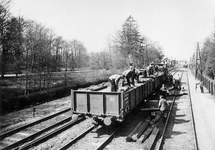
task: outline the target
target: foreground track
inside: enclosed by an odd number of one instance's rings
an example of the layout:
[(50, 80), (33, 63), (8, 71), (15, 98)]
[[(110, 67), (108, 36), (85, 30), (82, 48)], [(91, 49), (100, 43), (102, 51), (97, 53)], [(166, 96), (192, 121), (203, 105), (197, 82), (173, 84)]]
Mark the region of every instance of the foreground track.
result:
[[(76, 124), (84, 120), (84, 118), (79, 118), (78, 120), (74, 121), (70, 121), (71, 117), (65, 119), (64, 120), (59, 122), (44, 129), (34, 134), (10, 145), (2, 149), (5, 150), (9, 150), (13, 148), (18, 149), (27, 149), (35, 145), (37, 145), (47, 140), (52, 137), (53, 137), (61, 132), (62, 132)], [(55, 130), (47, 133), (45, 132), (48, 130), (55, 128)], [(40, 136), (38, 135), (43, 135), (38, 138), (34, 139), (34, 138)], [(70, 122), (66, 124), (64, 123), (67, 122), (68, 122), (69, 120)], [(64, 124), (66, 125), (61, 126), (59, 125)], [(61, 127), (58, 127), (59, 126)], [(56, 128), (57, 127), (59, 128)], [(33, 139), (35, 140), (32, 140)]]
[[(89, 134), (91, 134), (87, 136), (89, 137), (86, 137), (86, 138), (90, 137), (88, 138), (92, 138), (95, 137), (95, 134), (99, 134), (91, 131), (96, 127), (94, 126), (92, 126), (90, 127), (82, 133), (72, 140), (66, 144), (61, 148), (60, 149), (60, 150), (64, 150), (68, 149), (74, 145), (79, 141), (77, 140), (81, 140), (85, 141), (87, 139), (84, 139), (86, 135)], [(118, 133), (119, 132), (121, 127), (116, 128), (108, 137), (101, 137), (99, 141), (102, 141), (98, 143), (101, 143), (100, 146), (99, 146), (96, 148), (94, 149), (100, 150), (104, 149), (111, 141)], [(97, 138), (96, 140), (98, 140)], [(92, 133), (89, 133), (90, 132)]]
[(105, 140), (97, 149), (97, 150), (101, 150), (105, 148), (111, 141), (118, 133), (120, 131), (121, 127), (119, 127)]
[[(66, 117), (69, 116), (69, 112), (71, 109), (69, 108), (67, 109), (66, 109), (57, 113), (53, 114), (38, 120), (25, 125), (20, 127), (6, 132), (0, 135), (1, 143), (1, 148), (4, 149), (11, 149), (16, 147), (37, 137), (43, 133), (44, 133), (61, 125), (71, 120), (71, 117)], [(7, 141), (12, 141), (9, 139), (16, 139), (15, 141), (13, 140), (12, 143)], [(50, 126), (49, 124), (54, 124)], [(58, 121), (59, 120), (61, 121)], [(16, 138), (17, 137), (19, 138)]]
[(28, 143), (22, 146), (17, 148), (17, 149), (21, 150), (19, 149), (27, 149), (35, 145), (37, 145), (51, 138), (64, 131), (78, 123), (84, 120), (83, 116), (82, 118), (78, 118), (77, 120), (74, 120), (66, 124), (61, 127), (60, 127), (53, 131), (49, 133), (44, 135), (39, 138)]
[[(10, 149), (20, 147), (20, 146), (25, 144), (30, 141), (31, 145), (35, 145), (40, 143), (52, 135), (57, 134), (52, 131), (53, 130), (58, 130), (57, 126), (58, 127), (61, 128), (61, 126), (70, 121), (71, 121), (71, 114), (70, 112), (71, 108), (68, 108), (61, 111), (47, 116), (22, 126), (5, 132), (0, 135), (0, 140), (1, 140), (0, 144), (0, 148), (3, 149)], [(93, 87), (89, 89), (92, 91), (96, 91), (106, 87), (107, 86), (100, 86), (98, 87)], [(41, 136), (42, 134), (45, 135), (50, 134), (49, 136), (45, 137)], [(59, 129), (62, 131), (65, 129)], [(64, 125), (67, 126), (67, 125), (68, 124)], [(39, 141), (38, 139), (39, 136)]]
[(53, 118), (57, 116), (67, 112), (71, 110), (69, 107), (68, 109), (66, 109), (57, 113), (50, 115), (35, 121), (20, 127), (6, 132), (1, 134), (0, 137), (1, 140), (9, 136), (18, 132), (27, 128), (35, 125), (45, 121), (49, 119)]
[[(163, 131), (161, 136), (160, 141), (158, 144), (157, 150), (161, 150), (162, 148), (165, 137), (166, 132), (167, 130), (168, 124), (170, 120), (170, 118), (174, 104), (175, 104), (176, 96), (173, 96), (173, 98), (171, 106), (168, 114), (167, 119), (165, 123)], [(180, 83), (184, 72), (184, 71), (181, 73), (180, 81)], [(154, 146), (154, 143), (153, 144)]]

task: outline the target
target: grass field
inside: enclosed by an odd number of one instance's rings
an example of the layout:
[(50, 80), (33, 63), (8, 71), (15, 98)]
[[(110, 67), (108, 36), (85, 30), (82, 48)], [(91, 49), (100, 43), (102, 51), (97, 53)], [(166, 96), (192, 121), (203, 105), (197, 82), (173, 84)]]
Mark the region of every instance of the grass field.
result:
[[(46, 75), (32, 74), (31, 74), (30, 78), (28, 85), (29, 93), (32, 93), (44, 90), (48, 90), (65, 86), (65, 73), (63, 72), (53, 72), (51, 76)], [(68, 71), (67, 73), (66, 86), (71, 87), (71, 88), (77, 85), (81, 85), (86, 83), (89, 82), (95, 82), (95, 81), (107, 79), (110, 75), (118, 73), (119, 74), (121, 74), (120, 70), (90, 70), (86, 71)], [(14, 76), (7, 77), (4, 79), (0, 79), (0, 84), (1, 98), (3, 99), (21, 95), (24, 95), (26, 90), (26, 76), (22, 75), (17, 78)]]

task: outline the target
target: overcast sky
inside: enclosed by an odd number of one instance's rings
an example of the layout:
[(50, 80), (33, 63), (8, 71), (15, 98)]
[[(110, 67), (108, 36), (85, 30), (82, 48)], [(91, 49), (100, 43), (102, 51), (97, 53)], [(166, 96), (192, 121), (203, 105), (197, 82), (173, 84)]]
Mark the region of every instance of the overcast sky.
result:
[(139, 28), (141, 34), (157, 42), (162, 46), (164, 54), (169, 57), (173, 57), (177, 59), (189, 59), (196, 48), (196, 43), (198, 42), (203, 43), (205, 38), (211, 35), (214, 30), (215, 14), (215, 0), (13, 0), (12, 5), (10, 10), (12, 14), (16, 16), (20, 15), (27, 19), (34, 20), (48, 27), (53, 29), (56, 34), (67, 40), (77, 39), (83, 43), (89, 52), (97, 52), (102, 50), (107, 47), (107, 39), (116, 34), (116, 31), (121, 29), (122, 25), (130, 15), (137, 21)]

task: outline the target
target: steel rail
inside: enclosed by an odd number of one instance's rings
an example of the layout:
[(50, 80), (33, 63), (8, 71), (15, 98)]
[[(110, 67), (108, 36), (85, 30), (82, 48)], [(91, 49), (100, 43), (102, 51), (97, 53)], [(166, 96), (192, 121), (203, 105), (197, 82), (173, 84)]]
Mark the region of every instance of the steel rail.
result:
[(18, 128), (8, 131), (0, 135), (0, 140), (5, 138), (20, 131), (32, 126), (40, 123), (47, 120), (59, 115), (60, 115), (71, 110), (71, 108), (68, 108), (64, 110), (51, 115), (47, 116), (43, 118), (30, 123), (22, 126)]
[(93, 126), (92, 126), (89, 128), (84, 132), (79, 135), (71, 141), (66, 144), (61, 148), (58, 150), (66, 150), (67, 149), (79, 140), (84, 137), (84, 136), (95, 128), (94, 124)]
[(78, 120), (73, 120), (70, 122), (61, 127), (60, 127), (55, 130), (40, 137), (39, 138), (32, 141), (20, 147), (15, 148), (18, 150), (19, 148), (19, 150), (28, 149), (33, 146), (37, 145), (49, 139), (62, 132), (66, 130), (76, 124), (84, 120), (86, 118), (82, 117), (80, 118), (76, 119)]
[[(161, 137), (159, 144), (158, 143), (158, 148), (156, 149), (161, 150), (162, 146), (163, 146), (164, 138), (168, 125), (170, 118), (173, 107), (176, 99), (176, 96), (174, 96), (173, 99), (173, 101), (169, 112), (167, 118), (167, 120), (164, 127)], [(183, 74), (184, 70), (181, 75), (180, 81), (181, 81)]]
[(67, 118), (62, 120), (53, 125), (50, 126), (42, 130), (27, 137), (23, 139), (8, 146), (2, 149), (3, 150), (9, 150), (13, 148), (15, 148), (21, 145), (26, 142), (28, 142), (33, 139), (45, 132), (50, 130), (65, 123), (66, 122), (70, 121), (71, 119), (71, 117), (69, 117)]
[[(67, 108), (67, 109), (61, 111), (54, 114), (52, 114), (43, 118), (30, 123), (17, 128), (6, 132), (2, 134), (0, 134), (0, 140), (5, 138), (20, 131), (32, 126), (33, 126), (40, 123), (52, 118), (53, 118), (57, 116), (67, 112), (71, 110), (71, 108)], [(106, 86), (102, 86), (94, 89), (91, 90), (94, 91), (100, 90), (107, 87), (108, 86)]]
[(120, 132), (121, 127), (118, 127), (105, 141), (96, 149), (98, 150), (102, 150), (103, 149), (112, 141), (116, 134), (118, 134), (119, 130)]
[(188, 73), (187, 71), (187, 76), (188, 90), (190, 103), (191, 109), (192, 123), (193, 127), (194, 137), (195, 141), (194, 139), (195, 149), (198, 150), (199, 150), (198, 141), (196, 131), (195, 119), (193, 111), (192, 100), (190, 89), (189, 80)]

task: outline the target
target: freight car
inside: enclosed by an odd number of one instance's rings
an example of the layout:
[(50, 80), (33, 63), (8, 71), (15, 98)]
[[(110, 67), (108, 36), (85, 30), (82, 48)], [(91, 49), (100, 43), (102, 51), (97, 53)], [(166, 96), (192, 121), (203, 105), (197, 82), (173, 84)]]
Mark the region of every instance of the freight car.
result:
[(72, 113), (79, 114), (89, 115), (94, 117), (94, 120), (101, 122), (107, 126), (112, 124), (113, 121), (122, 122), (128, 114), (137, 106), (141, 103), (157, 88), (164, 82), (165, 78), (166, 78), (164, 73), (163, 72), (159, 72), (157, 76), (153, 77), (143, 78), (142, 77), (140, 81), (143, 83), (137, 83), (136, 86), (126, 91), (114, 92), (108, 92), (107, 90), (95, 91), (71, 90), (71, 107)]

